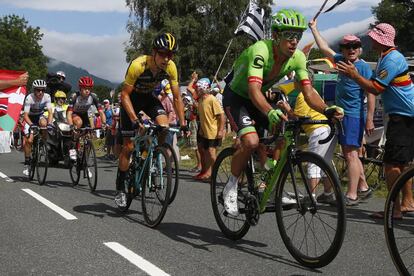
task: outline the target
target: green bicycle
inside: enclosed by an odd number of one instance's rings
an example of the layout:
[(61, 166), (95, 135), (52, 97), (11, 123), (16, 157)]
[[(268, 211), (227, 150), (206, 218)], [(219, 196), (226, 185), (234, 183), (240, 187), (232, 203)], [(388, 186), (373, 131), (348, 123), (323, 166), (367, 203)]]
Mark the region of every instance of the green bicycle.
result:
[[(275, 212), (280, 234), (285, 245), (292, 256), (302, 265), (313, 268), (323, 267), (330, 263), (337, 255), (343, 242), (346, 226), (344, 201), (337, 175), (330, 164), (317, 154), (296, 149), (297, 141), (302, 124), (329, 124), (333, 130), (329, 136), (318, 143), (325, 143), (334, 137), (334, 126), (328, 120), (310, 120), (306, 118), (301, 118), (295, 121), (285, 122), (281, 132), (285, 139), (285, 145), (281, 157), (273, 171), (266, 178), (266, 187), (263, 193), (259, 193), (258, 174), (254, 166), (255, 160), (251, 157), (243, 174), (239, 177), (238, 188), (238, 196), (239, 216), (232, 216), (225, 211), (223, 199), (223, 190), (231, 174), (231, 158), (236, 149), (230, 147), (223, 150), (219, 155), (213, 167), (211, 189), (211, 199), (214, 215), (217, 223), (223, 234), (228, 238), (234, 240), (241, 239), (248, 231), (250, 227), (258, 224), (260, 215), (266, 212)], [(333, 191), (334, 199), (330, 204), (317, 202), (316, 195), (320, 195), (324, 192)], [(308, 176), (311, 169), (320, 168), (320, 178), (309, 179)], [(261, 138), (261, 143), (268, 144), (277, 139), (273, 138)]]
[(172, 190), (173, 178), (169, 148), (158, 144), (158, 135), (166, 128), (149, 122), (145, 127), (145, 134), (141, 136), (136, 135), (133, 139), (135, 147), (132, 153), (132, 158), (126, 178), (124, 182), (124, 191), (126, 195), (126, 207), (117, 206), (122, 212), (126, 212), (129, 208), (133, 200), (136, 196), (141, 195), (141, 201), (144, 219), (148, 226), (154, 228), (161, 222), (166, 213), (170, 200)]

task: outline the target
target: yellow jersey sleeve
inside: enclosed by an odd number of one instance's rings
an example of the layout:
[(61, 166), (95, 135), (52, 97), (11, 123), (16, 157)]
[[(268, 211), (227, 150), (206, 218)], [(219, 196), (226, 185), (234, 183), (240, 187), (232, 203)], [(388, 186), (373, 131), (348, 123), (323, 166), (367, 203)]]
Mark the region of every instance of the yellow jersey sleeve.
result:
[(171, 86), (178, 85), (178, 75), (177, 68), (175, 64), (171, 59), (168, 64), (166, 69), (166, 73), (167, 73), (170, 79), (169, 78), (169, 82)]
[(128, 68), (125, 76), (125, 80), (124, 82), (129, 85), (134, 86), (136, 81), (140, 75), (144, 72), (146, 68), (146, 64), (147, 56), (145, 55), (137, 58), (131, 62)]

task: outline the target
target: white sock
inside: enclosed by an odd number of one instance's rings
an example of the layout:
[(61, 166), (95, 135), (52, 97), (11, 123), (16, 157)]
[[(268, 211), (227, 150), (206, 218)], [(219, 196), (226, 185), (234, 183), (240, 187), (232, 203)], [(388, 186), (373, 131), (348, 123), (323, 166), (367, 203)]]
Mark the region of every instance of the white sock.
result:
[(231, 175), (228, 181), (228, 184), (231, 185), (232, 188), (237, 187), (237, 185), (238, 177), (237, 177), (233, 175)]

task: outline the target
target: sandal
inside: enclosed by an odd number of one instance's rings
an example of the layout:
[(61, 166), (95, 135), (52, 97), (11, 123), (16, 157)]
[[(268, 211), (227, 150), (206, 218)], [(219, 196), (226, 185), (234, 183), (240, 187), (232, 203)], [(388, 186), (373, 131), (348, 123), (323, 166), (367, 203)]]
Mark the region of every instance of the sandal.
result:
[(401, 212), (404, 213), (410, 213), (414, 212), (414, 208), (413, 210), (412, 206), (406, 207), (408, 206), (401, 206)]
[[(383, 211), (378, 211), (380, 212), (375, 212), (369, 215), (370, 217), (374, 219), (383, 220), (385, 215)], [(401, 217), (397, 217), (393, 216), (393, 219), (396, 220), (401, 220), (403, 219), (402, 215)]]

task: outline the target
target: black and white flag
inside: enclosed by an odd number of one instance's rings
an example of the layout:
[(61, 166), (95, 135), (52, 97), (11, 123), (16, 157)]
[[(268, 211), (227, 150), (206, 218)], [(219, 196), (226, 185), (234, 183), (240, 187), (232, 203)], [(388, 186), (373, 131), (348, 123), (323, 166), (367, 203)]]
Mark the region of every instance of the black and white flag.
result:
[(334, 5), (327, 9), (324, 13), (326, 13), (332, 10), (347, 0), (338, 0)]
[(244, 33), (248, 34), (252, 39), (256, 41), (260, 40), (264, 38), (264, 29), (263, 22), (264, 10), (257, 5), (256, 1), (250, 0), (248, 9), (239, 25), (235, 31), (235, 35), (240, 35), (238, 34)]

